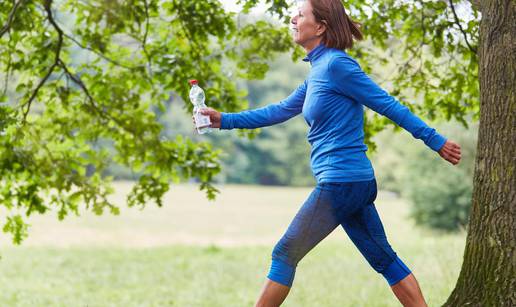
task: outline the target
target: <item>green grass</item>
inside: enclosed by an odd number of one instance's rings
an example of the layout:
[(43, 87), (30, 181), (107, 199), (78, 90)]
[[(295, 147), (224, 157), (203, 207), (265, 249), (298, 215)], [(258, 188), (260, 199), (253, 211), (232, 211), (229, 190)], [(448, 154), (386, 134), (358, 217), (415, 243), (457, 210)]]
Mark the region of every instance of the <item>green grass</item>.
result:
[[(58, 223), (53, 215), (33, 218), (30, 238), (20, 247), (11, 246), (4, 236), (0, 242), (0, 306), (251, 306), (259, 293), (267, 272), (272, 248), (309, 192), (307, 188), (276, 188), (248, 186), (222, 186), (222, 193), (216, 202), (207, 202), (194, 186), (182, 185), (173, 188), (167, 196), (164, 208), (149, 207), (142, 211), (135, 209), (123, 209), (120, 217), (107, 216), (97, 217), (87, 214), (79, 218), (72, 217)], [(372, 270), (356, 250), (340, 227), (299, 263), (294, 286), (283, 306), (399, 306), (383, 278)], [(454, 286), (460, 268), (464, 243), (464, 234), (445, 235), (416, 228), (407, 217), (407, 203), (386, 193), (380, 193), (377, 204), (391, 243), (398, 254), (416, 274), (430, 306), (437, 306), (444, 302)], [(119, 182), (114, 200), (121, 203), (128, 185)]]

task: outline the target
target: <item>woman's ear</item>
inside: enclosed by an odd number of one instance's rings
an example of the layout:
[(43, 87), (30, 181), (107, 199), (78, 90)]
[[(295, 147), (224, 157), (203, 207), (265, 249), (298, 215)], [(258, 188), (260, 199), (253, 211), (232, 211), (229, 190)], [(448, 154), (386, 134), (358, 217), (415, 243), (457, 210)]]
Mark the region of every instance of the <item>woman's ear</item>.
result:
[(324, 33), (327, 29), (327, 24), (326, 20), (320, 20), (322, 21), (318, 24), (318, 28), (316, 33), (318, 37), (319, 36), (320, 36), (324, 34)]

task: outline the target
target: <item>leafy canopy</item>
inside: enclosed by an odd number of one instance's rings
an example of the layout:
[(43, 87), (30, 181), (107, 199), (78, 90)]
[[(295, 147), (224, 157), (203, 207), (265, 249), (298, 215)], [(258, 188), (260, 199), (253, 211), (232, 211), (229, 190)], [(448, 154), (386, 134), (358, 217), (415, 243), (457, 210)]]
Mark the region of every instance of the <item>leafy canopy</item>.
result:
[[(196, 143), (187, 138), (166, 139), (157, 118), (167, 104), (182, 98), (186, 111), (190, 111), (187, 79), (196, 78), (207, 91), (207, 105), (230, 112), (247, 108), (246, 93), (238, 90), (235, 79), (263, 79), (268, 68), (267, 63), (279, 53), (291, 52), (295, 59), (301, 55), (300, 49), (295, 47), (288, 32), (289, 2), (282, 0), (267, 0), (268, 11), (284, 23), (266, 21), (242, 22), (241, 17), (224, 10), (220, 0), (109, 0), (54, 0), (13, 0), (0, 2), (0, 198), (0, 202), (9, 212), (2, 230), (12, 234), (14, 242), (20, 243), (28, 232), (23, 217), (57, 208), (60, 220), (70, 213), (78, 214), (80, 203), (100, 215), (107, 210), (115, 214), (120, 210), (107, 198), (113, 190), (104, 172), (109, 163), (125, 165), (142, 174), (127, 198), (128, 205), (144, 207), (150, 200), (161, 206), (163, 196), (172, 182), (195, 178), (210, 199), (218, 192), (212, 184), (213, 177), (220, 171), (219, 151), (206, 142)], [(353, 18), (363, 23), (363, 31), (373, 44), (360, 44), (351, 52), (369, 73), (377, 63), (384, 65), (399, 61), (384, 84), (402, 100), (408, 94), (421, 98), (422, 103), (409, 105), (416, 111), (434, 118), (457, 119), (465, 124), (469, 114), (478, 114), (477, 56), (478, 13), (465, 2), (439, 1), (351, 0), (344, 3)], [(375, 116), (368, 116), (368, 137), (385, 127), (388, 122)], [(245, 13), (251, 11), (258, 0), (240, 0)], [(468, 16), (468, 21), (459, 18), (458, 9)]]

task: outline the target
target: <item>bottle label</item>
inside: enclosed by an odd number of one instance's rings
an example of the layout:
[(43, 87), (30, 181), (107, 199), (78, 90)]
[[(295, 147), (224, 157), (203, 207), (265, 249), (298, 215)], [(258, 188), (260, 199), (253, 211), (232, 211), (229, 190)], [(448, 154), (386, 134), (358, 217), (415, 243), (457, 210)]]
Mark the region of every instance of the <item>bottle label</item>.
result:
[(210, 117), (207, 115), (203, 115), (202, 113), (198, 112), (196, 112), (194, 116), (195, 121), (196, 125), (196, 128), (200, 128), (208, 126), (212, 125), (211, 124)]

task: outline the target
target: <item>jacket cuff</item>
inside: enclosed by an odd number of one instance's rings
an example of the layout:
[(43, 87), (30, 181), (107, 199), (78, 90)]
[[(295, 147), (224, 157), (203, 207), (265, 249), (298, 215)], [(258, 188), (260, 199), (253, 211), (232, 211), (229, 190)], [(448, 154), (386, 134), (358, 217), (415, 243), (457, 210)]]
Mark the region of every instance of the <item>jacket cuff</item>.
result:
[(441, 135), (437, 133), (427, 142), (427, 146), (428, 146), (433, 150), (437, 152), (443, 147), (447, 140), (446, 138)]
[(233, 129), (234, 127), (233, 123), (232, 114), (231, 113), (227, 113), (221, 112), (221, 125), (220, 129), (223, 130), (223, 129), (228, 130)]

